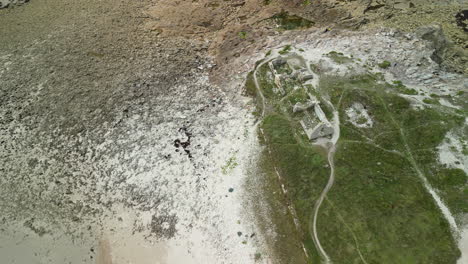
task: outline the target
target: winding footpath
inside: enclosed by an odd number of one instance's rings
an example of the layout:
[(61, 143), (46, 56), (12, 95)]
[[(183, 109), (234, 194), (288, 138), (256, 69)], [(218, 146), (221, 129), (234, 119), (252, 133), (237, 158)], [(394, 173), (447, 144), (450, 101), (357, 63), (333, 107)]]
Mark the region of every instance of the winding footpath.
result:
[(323, 248), (320, 242), (317, 231), (317, 222), (319, 210), (327, 194), (330, 190), (334, 184), (335, 176), (334, 156), (336, 149), (336, 145), (338, 141), (340, 134), (340, 125), (338, 111), (336, 111), (331, 103), (327, 101), (328, 104), (333, 107), (333, 114), (334, 116), (332, 122), (334, 131), (331, 139), (324, 142), (323, 141), (319, 144), (327, 149), (328, 162), (330, 167), (330, 174), (329, 179), (325, 187), (316, 202), (313, 210), (313, 218), (311, 222), (310, 221), (309, 231), (311, 234), (315, 245), (320, 254), (323, 258), (326, 263), (331, 263), (330, 258), (326, 252)]

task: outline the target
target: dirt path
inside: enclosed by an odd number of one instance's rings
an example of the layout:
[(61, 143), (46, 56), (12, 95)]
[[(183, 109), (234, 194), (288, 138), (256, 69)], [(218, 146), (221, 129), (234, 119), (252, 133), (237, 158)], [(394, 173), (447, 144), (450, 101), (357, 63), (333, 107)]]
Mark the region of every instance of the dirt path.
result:
[(311, 230), (312, 238), (316, 247), (320, 254), (323, 258), (326, 263), (331, 263), (330, 258), (322, 246), (319, 239), (317, 229), (317, 222), (319, 210), (327, 194), (333, 185), (335, 177), (335, 172), (333, 158), (335, 150), (335, 146), (333, 144), (328, 151), (328, 161), (330, 168), (330, 174), (329, 179), (325, 187), (316, 202), (314, 206), (313, 213), (313, 217), (311, 226)]

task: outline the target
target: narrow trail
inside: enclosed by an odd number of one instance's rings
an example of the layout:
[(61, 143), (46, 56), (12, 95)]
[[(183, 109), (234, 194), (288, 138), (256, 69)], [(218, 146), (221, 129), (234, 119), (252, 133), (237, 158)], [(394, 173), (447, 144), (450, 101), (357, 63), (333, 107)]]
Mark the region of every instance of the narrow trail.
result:
[(318, 213), (322, 203), (334, 183), (335, 176), (333, 158), (335, 150), (334, 144), (328, 151), (328, 160), (330, 168), (331, 169), (329, 179), (326, 185), (315, 204), (314, 208), (313, 217), (310, 227), (309, 227), (312, 238), (317, 249), (324, 259), (326, 263), (331, 263), (330, 258), (326, 252), (323, 248), (320, 242), (317, 231), (317, 225)]
[(309, 226), (309, 231), (311, 234), (315, 245), (320, 254), (323, 258), (326, 263), (331, 263), (330, 258), (326, 252), (323, 248), (321, 244), (318, 236), (317, 227), (318, 214), (321, 206), (327, 194), (333, 186), (335, 179), (335, 175), (334, 156), (336, 149), (336, 145), (338, 141), (340, 135), (339, 122), (339, 117), (338, 113), (334, 108), (328, 100), (327, 103), (333, 107), (334, 111), (333, 110), (334, 117), (332, 122), (334, 128), (334, 132), (332, 137), (329, 141), (319, 144), (326, 148), (328, 152), (327, 156), (330, 169), (330, 175), (327, 183), (325, 187), (316, 202), (313, 211), (313, 218)]
[[(313, 218), (310, 222), (309, 227), (309, 232), (311, 235), (314, 243), (321, 256), (323, 257), (325, 263), (331, 263), (331, 259), (321, 245), (317, 230), (317, 226), (318, 214), (321, 206), (326, 196), (332, 187), (334, 183), (335, 179), (335, 175), (334, 156), (336, 149), (336, 145), (339, 139), (340, 135), (340, 125), (339, 114), (338, 112), (330, 101), (323, 98), (330, 108), (333, 109), (333, 118), (332, 122), (328, 122), (333, 126), (333, 134), (331, 139), (324, 142), (317, 144), (320, 145), (327, 149), (327, 157), (330, 168), (330, 175), (327, 183), (325, 187), (322, 191), (314, 206), (313, 213)], [(308, 73), (313, 75), (314, 87), (318, 87), (319, 85), (320, 77), (314, 72), (312, 70), (309, 63), (307, 63), (307, 69)]]
[(260, 96), (262, 100), (262, 108), (261, 119), (257, 122), (261, 122), (265, 115), (265, 111), (266, 101), (264, 96), (260, 88), (257, 77), (257, 70), (266, 63), (267, 63), (272, 60), (269, 58), (265, 58), (263, 62), (256, 66), (254, 71), (253, 74), (254, 83), (256, 87), (257, 91)]

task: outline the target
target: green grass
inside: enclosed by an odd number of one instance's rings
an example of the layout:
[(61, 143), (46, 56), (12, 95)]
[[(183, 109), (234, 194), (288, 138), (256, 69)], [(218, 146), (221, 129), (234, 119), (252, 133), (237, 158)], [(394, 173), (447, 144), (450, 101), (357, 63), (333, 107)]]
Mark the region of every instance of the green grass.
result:
[(390, 67), (391, 65), (391, 63), (390, 62), (385, 60), (385, 61), (382, 62), (378, 64), (379, 67), (383, 69), (386, 69)]
[(401, 81), (393, 81), (393, 86), (397, 91), (397, 92), (409, 95), (417, 95), (418, 93), (415, 89), (409, 88), (404, 85), (403, 84)]
[[(425, 153), (431, 160), (419, 160), (418, 149), (433, 149), (441, 142), (450, 128), (461, 124), (460, 118), (446, 113), (440, 113), (433, 109), (414, 110), (406, 100), (394, 94), (385, 92), (387, 85), (374, 82), (367, 76), (355, 77), (353, 81), (345, 80), (327, 80), (321, 85), (330, 86), (326, 89), (338, 94), (348, 91), (341, 101), (340, 114), (342, 121), (345, 116), (342, 111), (358, 101), (366, 105), (374, 121), (373, 132), (353, 127), (350, 123), (342, 123), (341, 144), (336, 156), (337, 176), (336, 183), (329, 195), (329, 200), (343, 210), (339, 212), (350, 225), (350, 228), (360, 242), (360, 249), (369, 263), (455, 263), (459, 253), (446, 221), (415, 173), (415, 169), (408, 161), (409, 153), (405, 150), (404, 142), (408, 142), (412, 154), (421, 168), (429, 167), (433, 168), (436, 163), (436, 153), (432, 151)], [(466, 182), (459, 176), (452, 177), (454, 185), (442, 197), (454, 212), (465, 212), (466, 207), (462, 202), (466, 196), (463, 192), (466, 188)], [(351, 249), (354, 240), (340, 240), (333, 236), (342, 227), (326, 224), (333, 220), (324, 212), (323, 229), (329, 229), (329, 233), (323, 233), (323, 237), (334, 237), (331, 241), (325, 240), (324, 246), (331, 249), (337, 247)], [(334, 263), (349, 263), (360, 258), (354, 246), (354, 253), (347, 253), (335, 254)], [(433, 186), (440, 190), (445, 190), (444, 186), (430, 178), (431, 173), (425, 169), (425, 174)], [(380, 148), (399, 151), (400, 156)], [(400, 128), (404, 130), (404, 136), (400, 132)], [(351, 143), (346, 140), (360, 141)], [(348, 200), (353, 196), (353, 202)]]
[[(281, 184), (278, 180), (274, 167), (275, 162), (266, 149), (261, 155), (258, 163), (259, 171), (254, 173), (259, 179), (261, 191), (257, 190), (257, 183), (247, 184), (247, 188), (253, 188), (249, 194), (256, 196), (252, 198), (264, 201), (264, 203), (253, 203), (254, 212), (262, 212), (266, 207), (269, 208), (267, 215), (261, 214), (256, 214), (260, 229), (265, 235), (272, 250), (271, 253), (279, 263), (287, 263), (304, 264), (309, 263), (303, 252), (301, 244), (305, 233), (301, 233), (297, 232), (293, 222), (293, 218), (287, 208), (290, 200), (282, 194)], [(255, 177), (250, 177), (247, 181), (253, 181)], [(277, 234), (271, 234), (273, 230)], [(261, 136), (259, 140), (264, 140)], [(272, 221), (275, 225), (271, 225)], [(314, 249), (313, 244), (311, 249)]]
[(272, 19), (277, 23), (279, 31), (280, 30), (295, 30), (309, 28), (313, 26), (314, 22), (311, 21), (296, 15), (292, 15), (287, 12), (282, 12), (273, 16)]
[(345, 64), (353, 62), (353, 59), (344, 55), (343, 53), (334, 51), (332, 51), (327, 54), (327, 55), (330, 59), (336, 63), (341, 64)]
[(306, 93), (305, 89), (297, 89), (289, 94), (288, 99), (291, 104), (291, 105), (295, 105), (297, 103), (303, 103), (307, 101), (308, 97), (307, 93)]
[(282, 50), (279, 51), (279, 54), (283, 55), (289, 53), (289, 52), (292, 48), (291, 45), (288, 45), (284, 46)]
[(279, 94), (278, 96), (274, 91), (276, 87), (275, 82), (274, 84), (274, 79), (273, 75), (270, 70), (268, 64), (265, 63), (265, 64), (260, 67), (257, 72), (258, 76), (257, 75), (257, 79), (265, 97), (269, 99), (279, 98)]
[(293, 71), (290, 66), (287, 63), (285, 64), (275, 68), (275, 70), (276, 70), (278, 74), (285, 74), (290, 75)]
[(238, 166), (237, 158), (234, 155), (227, 160), (225, 165), (223, 165), (221, 169), (222, 169), (222, 173), (226, 175), (227, 174), (233, 170), (234, 168)]
[(246, 95), (251, 96), (255, 96), (257, 92), (257, 89), (256, 89), (253, 77), (253, 71), (251, 72), (249, 72), (246, 79), (244, 91)]
[(439, 103), (438, 99), (434, 98), (424, 98), (423, 101), (424, 103), (429, 104), (439, 104)]
[[(440, 195), (451, 211), (457, 214), (468, 213), (466, 198), (468, 194), (466, 176), (462, 170), (446, 168), (437, 163), (436, 147), (441, 143), (448, 131), (463, 124), (465, 117), (436, 108), (414, 109), (405, 98), (400, 97), (397, 93), (414, 94), (398, 80), (392, 84), (382, 82), (383, 77), (378, 74), (365, 74), (357, 76), (338, 77), (334, 76), (321, 76), (321, 81), (315, 94), (321, 100), (327, 96), (339, 111), (341, 135), (335, 158), (336, 176), (335, 183), (321, 209), (318, 220), (319, 238), (334, 263), (362, 263), (361, 256), (369, 263), (455, 263), (460, 253), (452, 236), (448, 224), (416, 173), (414, 162), (427, 178), (431, 185), (440, 191)], [(293, 114), (290, 108), (294, 103), (306, 101), (307, 96), (304, 89), (288, 90), (287, 99), (271, 93), (272, 79), (267, 77), (268, 67), (259, 68), (259, 80), (267, 101), (267, 114), (261, 125), (271, 152), (265, 152), (267, 162), (262, 163), (261, 170), (273, 173), (275, 165), (284, 180), (288, 193), (286, 201), (294, 204), (302, 231), (297, 236), (306, 247), (312, 263), (320, 263), (320, 258), (311, 239), (309, 227), (313, 205), (326, 183), (330, 173), (324, 151), (311, 145), (303, 135), (299, 121), (303, 114)], [(373, 128), (357, 128), (347, 121), (345, 110), (357, 102), (363, 104), (373, 120)], [(332, 112), (322, 103), (323, 110), (330, 118)], [(282, 232), (287, 232), (286, 225), (280, 225)], [(278, 249), (284, 258), (284, 249)]]
[(327, 180), (328, 170), (325, 166), (326, 164), (326, 157), (310, 146), (304, 146), (294, 135), (295, 129), (286, 117), (277, 113), (272, 113), (263, 120), (262, 127), (272, 152), (271, 154), (272, 162), (278, 169), (280, 174), (285, 178), (290, 197), (294, 204), (301, 224), (303, 241), (307, 241), (310, 243), (305, 243), (307, 250), (312, 257), (312, 260), (318, 261), (319, 257), (311, 240), (308, 231), (308, 222), (311, 216), (311, 206), (325, 184)]
[(239, 38), (242, 39), (246, 39), (247, 37), (247, 32), (243, 31), (242, 31), (238, 33)]

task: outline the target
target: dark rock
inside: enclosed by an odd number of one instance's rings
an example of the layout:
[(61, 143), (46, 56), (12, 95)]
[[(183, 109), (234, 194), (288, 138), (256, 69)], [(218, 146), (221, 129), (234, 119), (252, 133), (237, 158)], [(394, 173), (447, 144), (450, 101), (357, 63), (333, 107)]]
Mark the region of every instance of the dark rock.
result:
[(275, 68), (278, 67), (280, 67), (286, 64), (287, 63), (285, 59), (281, 58), (280, 58), (273, 60), (272, 63)]
[(416, 35), (420, 38), (429, 41), (430, 45), (434, 49), (434, 53), (431, 55), (431, 59), (437, 63), (442, 63), (444, 59), (446, 52), (450, 45), (450, 42), (446, 38), (440, 25), (434, 24), (436, 25), (425, 26), (420, 28), (416, 30)]
[(468, 10), (462, 10), (455, 15), (457, 26), (461, 27), (465, 32), (468, 32)]

